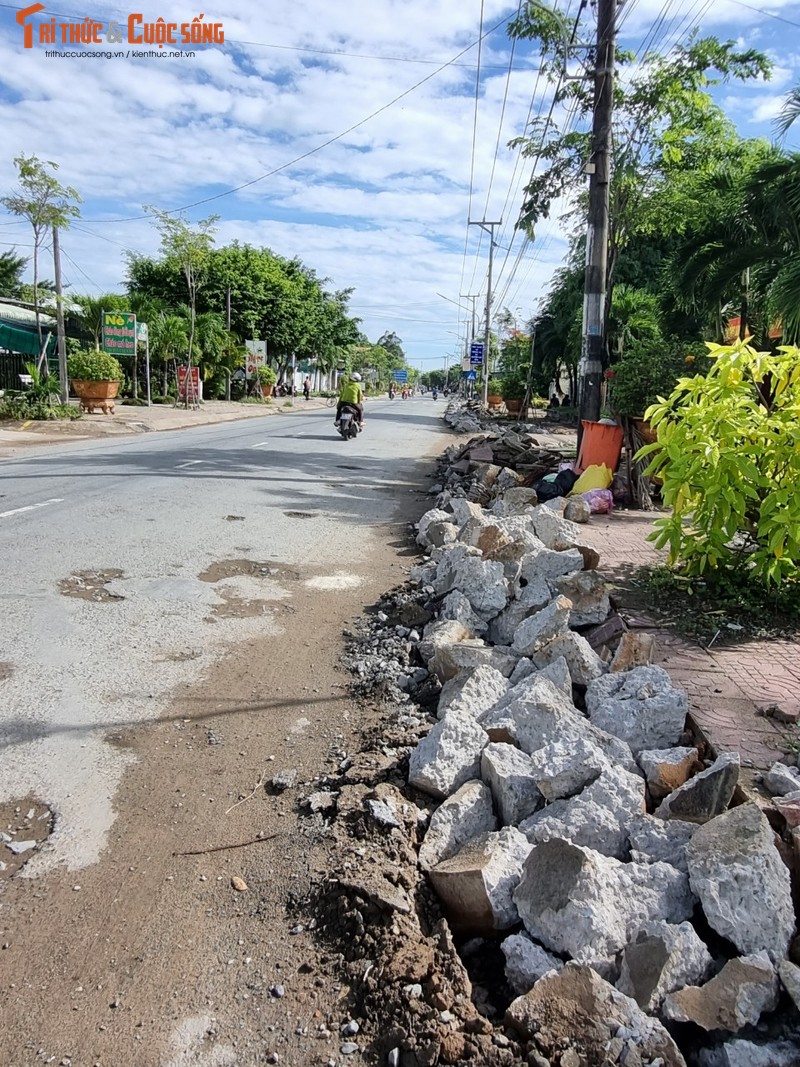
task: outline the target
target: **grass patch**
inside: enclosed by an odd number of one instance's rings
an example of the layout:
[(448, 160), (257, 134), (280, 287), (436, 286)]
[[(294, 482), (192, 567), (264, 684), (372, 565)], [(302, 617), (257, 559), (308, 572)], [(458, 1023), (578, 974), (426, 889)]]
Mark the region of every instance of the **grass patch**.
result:
[(800, 634), (800, 582), (784, 582), (776, 588), (767, 590), (761, 583), (749, 578), (746, 571), (722, 571), (700, 578), (687, 578), (664, 566), (641, 568), (629, 584), (650, 612), (658, 616), (660, 622), (702, 643), (729, 644), (756, 638), (791, 638)]

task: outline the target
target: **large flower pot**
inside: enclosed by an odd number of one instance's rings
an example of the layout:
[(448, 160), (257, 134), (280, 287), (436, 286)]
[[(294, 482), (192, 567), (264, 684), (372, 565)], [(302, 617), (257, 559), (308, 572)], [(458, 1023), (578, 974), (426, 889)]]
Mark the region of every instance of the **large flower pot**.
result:
[(502, 406), (503, 402), (502, 396), (498, 394), (489, 393), (487, 399), (488, 408), (491, 410), (497, 410)]
[(74, 392), (79, 398), (81, 410), (86, 413), (91, 413), (98, 409), (107, 414), (114, 414), (115, 410), (114, 399), (118, 396), (119, 386), (119, 381), (73, 380), (71, 384)]
[(645, 444), (651, 444), (657, 442), (657, 431), (653, 430), (649, 422), (641, 418), (636, 418), (633, 421), (637, 431), (642, 438)]
[(509, 415), (519, 415), (522, 409), (523, 400), (520, 397), (515, 399), (506, 399), (505, 402), (506, 408)]
[(270, 384), (268, 385), (261, 385), (261, 393), (264, 398), (268, 398), (273, 396), (274, 385)]

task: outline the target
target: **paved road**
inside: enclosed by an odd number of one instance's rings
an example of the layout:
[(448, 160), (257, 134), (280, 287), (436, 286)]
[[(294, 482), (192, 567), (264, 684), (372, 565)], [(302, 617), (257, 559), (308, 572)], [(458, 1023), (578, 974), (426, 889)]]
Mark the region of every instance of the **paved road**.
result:
[(368, 404), (366, 433), (347, 443), (336, 436), (330, 411), (308, 412), (121, 440), (53, 446), (0, 466), (0, 803), (34, 796), (57, 811), (56, 832), (24, 869), (33, 876), (62, 863), (75, 870), (97, 861), (114, 819), (114, 797), (129, 757), (96, 727), (119, 728), (158, 716), (181, 686), (188, 686), (225, 652), (226, 643), (262, 634), (279, 625), (273, 608), (291, 595), (283, 578), (291, 571), (320, 588), (353, 587), (363, 580), (373, 537), (384, 537), (399, 495), (424, 489), (422, 460), (443, 448), (442, 403), (423, 399)]

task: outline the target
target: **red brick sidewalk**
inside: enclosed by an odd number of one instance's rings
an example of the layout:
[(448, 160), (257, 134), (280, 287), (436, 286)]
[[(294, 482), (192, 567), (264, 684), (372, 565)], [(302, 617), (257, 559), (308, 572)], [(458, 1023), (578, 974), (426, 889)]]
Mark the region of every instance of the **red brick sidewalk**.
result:
[[(759, 714), (759, 710), (775, 704), (788, 714), (800, 714), (800, 643), (783, 640), (757, 640), (706, 649), (664, 628), (655, 618), (626, 608), (624, 591), (619, 596), (621, 613), (630, 627), (654, 633), (657, 644), (656, 662), (668, 670), (675, 683), (687, 691), (693, 718), (716, 752), (739, 751), (743, 766), (762, 771), (785, 754), (791, 742), (800, 740), (797, 726), (786, 725)], [(584, 529), (586, 542), (601, 553), (601, 568), (613, 583), (624, 583), (642, 566), (660, 562), (665, 556), (645, 540), (655, 517), (651, 512), (619, 511), (611, 516), (594, 516)]]

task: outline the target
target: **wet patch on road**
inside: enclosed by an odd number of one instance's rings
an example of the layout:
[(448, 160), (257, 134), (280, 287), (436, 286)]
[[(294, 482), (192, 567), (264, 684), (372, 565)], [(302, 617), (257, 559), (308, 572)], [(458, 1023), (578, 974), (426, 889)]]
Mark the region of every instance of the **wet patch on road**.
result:
[(0, 661), (0, 682), (10, 679), (14, 673), (15, 667), (13, 663), (5, 661)]
[(106, 568), (104, 569), (77, 571), (67, 578), (61, 580), (58, 584), (59, 591), (62, 595), (96, 602), (106, 602), (119, 601), (125, 599), (122, 594), (109, 590), (106, 586), (112, 580), (121, 578), (124, 572), (116, 568)]
[(48, 839), (54, 827), (55, 819), (52, 811), (49, 806), (31, 797), (11, 801), (0, 804), (0, 882), (7, 881), (11, 878), (32, 858), (43, 842)]

